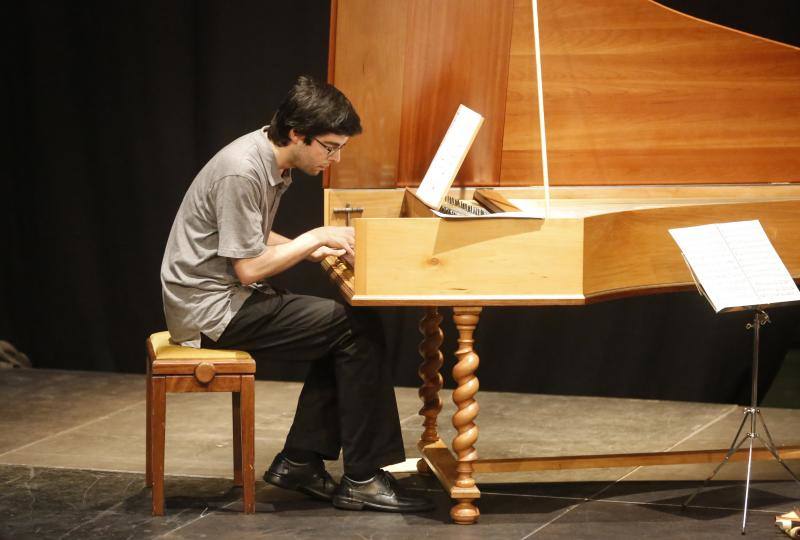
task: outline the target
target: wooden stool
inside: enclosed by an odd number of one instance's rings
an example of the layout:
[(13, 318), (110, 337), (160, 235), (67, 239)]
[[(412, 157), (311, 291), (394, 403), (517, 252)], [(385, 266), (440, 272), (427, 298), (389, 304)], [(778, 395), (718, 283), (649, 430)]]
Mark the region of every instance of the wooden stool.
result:
[(254, 487), (254, 384), (255, 362), (249, 354), (243, 351), (227, 350), (201, 349), (170, 344), (169, 332), (159, 332), (150, 336), (147, 341), (148, 356), (147, 369), (146, 422), (146, 484), (152, 487), (152, 515), (164, 515), (164, 466), (166, 399), (166, 392), (232, 392), (234, 484), (243, 487), (244, 513), (255, 512)]

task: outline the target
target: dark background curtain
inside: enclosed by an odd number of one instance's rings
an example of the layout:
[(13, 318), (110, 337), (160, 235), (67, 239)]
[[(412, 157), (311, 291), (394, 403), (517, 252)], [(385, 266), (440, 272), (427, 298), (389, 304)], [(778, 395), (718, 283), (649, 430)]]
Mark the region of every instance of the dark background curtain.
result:
[[(179, 202), (198, 169), (220, 148), (241, 134), (264, 126), (296, 76), (305, 73), (325, 80), (328, 48), (329, 1), (170, 2), (27, 2), (4, 18), (4, 88), (7, 167), (2, 176), (2, 229), (5, 233), (0, 290), (0, 335), (30, 356), (37, 368), (144, 372), (144, 337), (164, 328), (158, 273), (164, 245)], [(485, 308), (477, 333), (481, 387), (496, 390), (731, 402), (747, 400), (752, 335), (743, 327), (751, 315), (744, 313), (716, 316), (695, 292), (619, 300), (585, 307)], [(666, 4), (688, 13), (790, 43), (798, 43), (799, 3), (795, 0), (748, 2), (669, 0)], [(397, 385), (417, 385), (417, 323), (422, 311), (415, 309), (376, 309), (386, 331), (389, 360), (394, 363)], [(275, 229), (291, 237), (322, 223), (321, 179), (298, 175), (282, 203)], [(772, 311), (773, 323), (762, 333), (762, 392), (767, 388), (797, 330), (800, 309), (784, 308)], [(337, 295), (317, 266), (304, 262), (273, 281), (294, 291), (333, 297)], [(303, 363), (259, 365), (259, 378), (301, 379), (307, 366)], [(455, 340), (449, 310), (444, 310), (446, 370), (452, 365)]]

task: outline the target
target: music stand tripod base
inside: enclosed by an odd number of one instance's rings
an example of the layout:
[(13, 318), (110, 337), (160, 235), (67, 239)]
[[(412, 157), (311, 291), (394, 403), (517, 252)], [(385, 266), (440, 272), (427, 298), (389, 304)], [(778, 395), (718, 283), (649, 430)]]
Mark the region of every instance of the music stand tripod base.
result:
[[(681, 506), (684, 510), (696, 496), (705, 488), (732, 456), (747, 440), (749, 447), (741, 534), (746, 534), (746, 526), (751, 476), (753, 445), (753, 441), (757, 438), (800, 486), (800, 480), (780, 456), (764, 419), (757, 406), (758, 358), (760, 331), (760, 327), (770, 322), (769, 315), (762, 309), (756, 309), (753, 322), (747, 324), (745, 328), (754, 330), (753, 355), (751, 389), (751, 405), (744, 408), (744, 415), (730, 447), (724, 458), (717, 466), (709, 477), (686, 500)], [(758, 420), (763, 428), (765, 438), (760, 435), (757, 428)], [(750, 422), (748, 432), (742, 434), (748, 418)]]

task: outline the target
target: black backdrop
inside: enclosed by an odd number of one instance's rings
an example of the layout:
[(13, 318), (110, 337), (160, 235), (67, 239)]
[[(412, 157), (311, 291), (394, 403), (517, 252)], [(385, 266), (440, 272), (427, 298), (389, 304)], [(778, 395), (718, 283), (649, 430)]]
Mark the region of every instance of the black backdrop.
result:
[[(265, 123), (295, 76), (302, 73), (326, 77), (329, 2), (325, 0), (198, 2), (172, 0), (168, 2), (30, 2), (4, 18), (4, 99), (6, 103), (6, 169), (2, 174), (2, 229), (5, 233), (0, 290), (0, 339), (7, 339), (31, 357), (36, 367), (135, 372), (144, 371), (144, 337), (164, 327), (158, 277), (161, 254), (177, 207), (194, 174), (223, 144)], [(485, 309), (477, 334), (482, 389), (738, 402), (747, 400), (751, 335), (743, 328), (749, 314), (715, 316), (695, 292), (619, 300), (585, 307)], [(791, 43), (798, 43), (798, 3), (794, 0), (750, 2), (672, 0), (666, 3), (684, 11)], [(416, 385), (418, 309), (380, 309), (398, 385)], [(322, 223), (322, 195), (319, 179), (298, 175), (280, 210), (275, 229), (292, 236)], [(763, 391), (774, 376), (800, 320), (800, 309), (784, 308), (772, 312), (774, 323), (763, 330)], [(295, 291), (335, 297), (336, 293), (318, 268), (305, 262), (274, 281)], [(301, 365), (259, 365), (259, 377), (300, 379), (307, 366)], [(455, 347), (453, 326), (445, 319), (447, 367)]]

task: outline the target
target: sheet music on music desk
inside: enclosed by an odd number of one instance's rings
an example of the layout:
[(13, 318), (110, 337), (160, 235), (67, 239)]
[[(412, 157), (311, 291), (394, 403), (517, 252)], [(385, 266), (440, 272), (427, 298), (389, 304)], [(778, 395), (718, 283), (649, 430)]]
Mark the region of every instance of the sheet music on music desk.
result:
[(669, 231), (679, 246), (700, 288), (716, 312), (790, 302), (800, 301), (800, 292), (788, 271), (770, 242), (758, 220), (715, 224), (675, 229)]
[(459, 170), (482, 124), (484, 119), (481, 115), (465, 106), (460, 105), (416, 193), (417, 197), (434, 210), (439, 209)]

